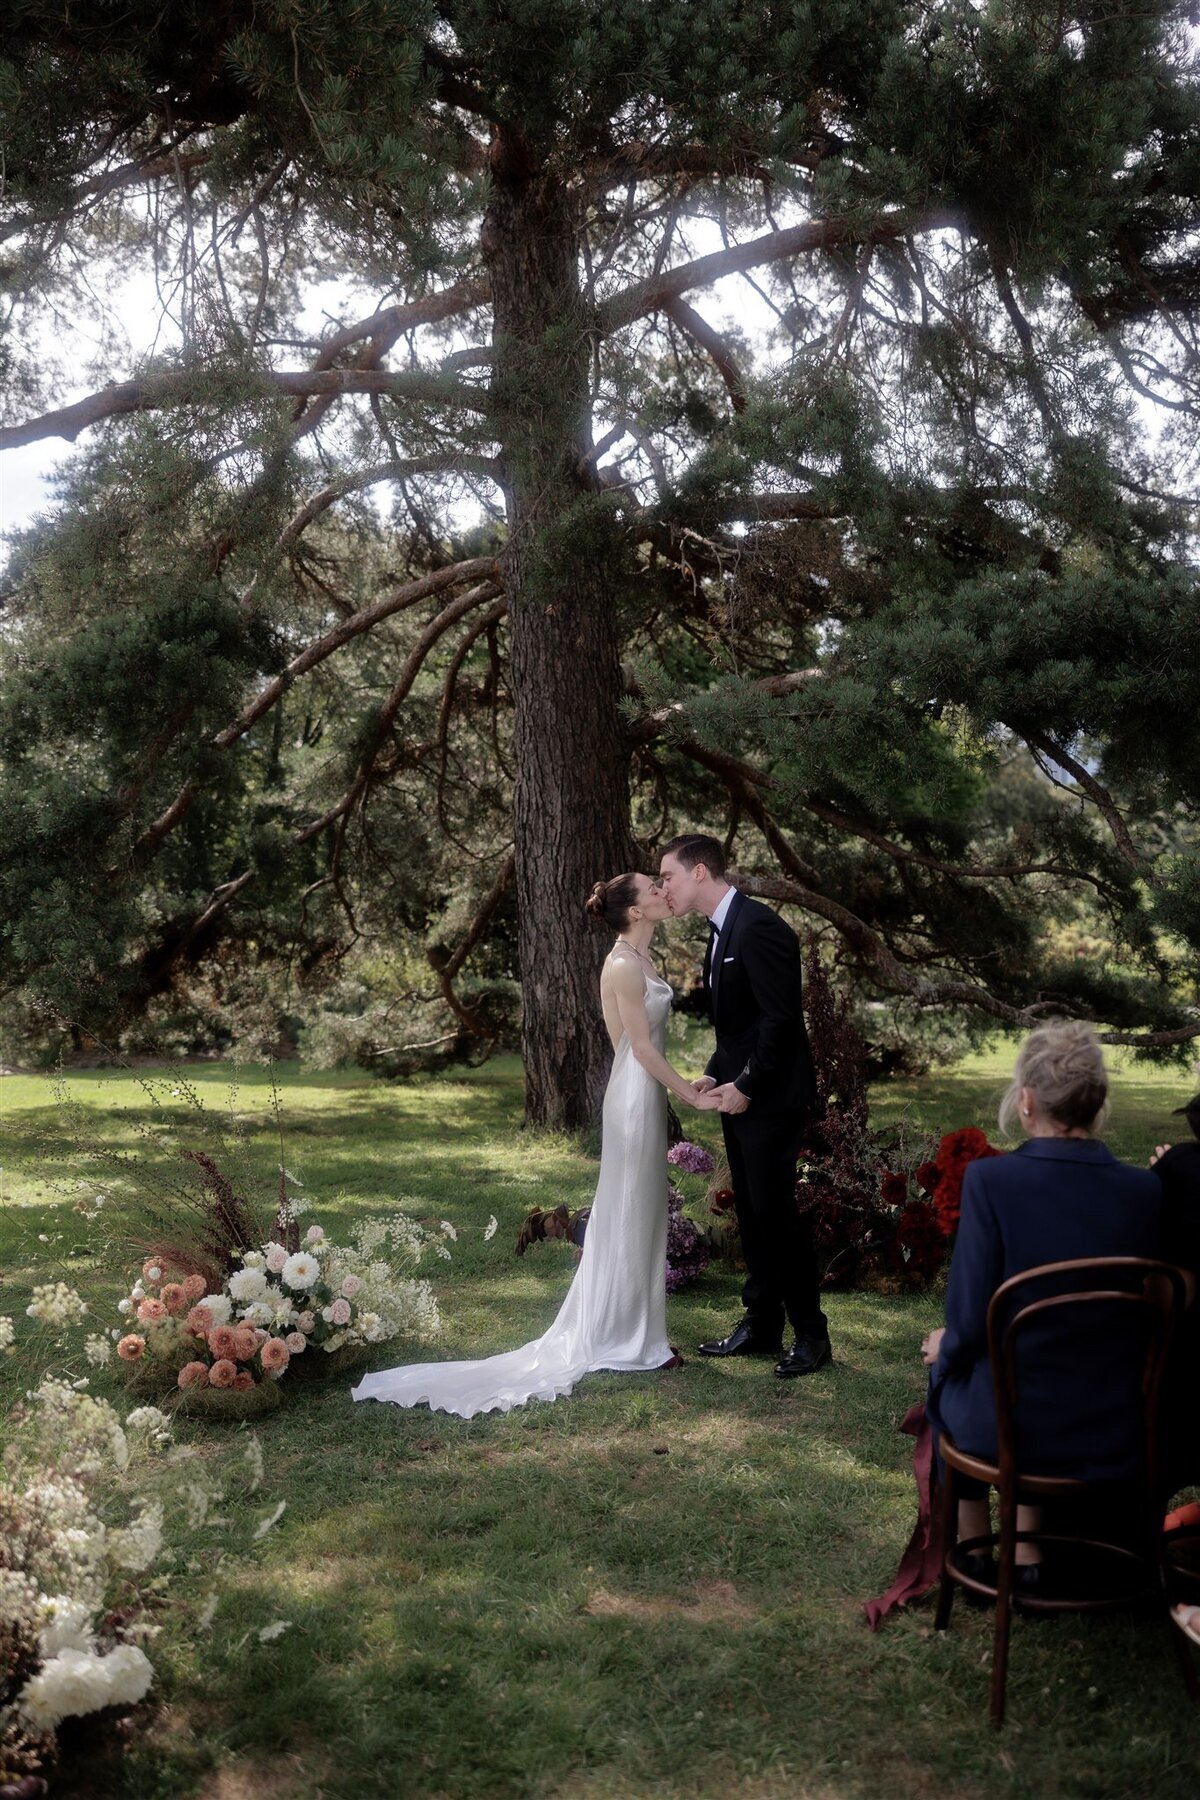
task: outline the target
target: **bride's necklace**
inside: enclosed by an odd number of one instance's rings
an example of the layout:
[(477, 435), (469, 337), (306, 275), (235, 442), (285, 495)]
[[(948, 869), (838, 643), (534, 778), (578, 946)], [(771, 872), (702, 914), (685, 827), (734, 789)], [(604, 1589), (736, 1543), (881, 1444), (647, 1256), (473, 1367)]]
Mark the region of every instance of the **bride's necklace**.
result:
[(657, 968), (650, 956), (628, 940), (618, 935), (616, 943), (633, 953), (651, 973), (657, 975)]

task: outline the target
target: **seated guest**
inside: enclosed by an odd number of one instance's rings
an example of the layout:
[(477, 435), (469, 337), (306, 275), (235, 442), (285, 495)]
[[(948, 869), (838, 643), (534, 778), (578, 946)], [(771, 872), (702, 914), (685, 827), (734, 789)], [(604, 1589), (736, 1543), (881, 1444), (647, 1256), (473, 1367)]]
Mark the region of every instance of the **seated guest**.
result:
[[(1175, 1145), (1159, 1144), (1150, 1161), (1161, 1187), (1161, 1217), (1158, 1256), (1184, 1269), (1195, 1279), (1200, 1272), (1200, 1141), (1200, 1094), (1175, 1112), (1186, 1116), (1194, 1138)], [(1163, 1437), (1168, 1491), (1200, 1481), (1200, 1439), (1196, 1419), (1196, 1397), (1200, 1387), (1200, 1308), (1194, 1302), (1181, 1320), (1171, 1352), (1163, 1399)], [(1182, 1522), (1192, 1525), (1200, 1522), (1200, 1508), (1192, 1507)]]
[[(999, 1110), (1002, 1130), (1021, 1129), (1027, 1140), (1010, 1154), (973, 1163), (966, 1170), (958, 1232), (949, 1276), (945, 1326), (926, 1338), (922, 1356), (932, 1370), (927, 1411), (936, 1431), (946, 1430), (961, 1450), (995, 1461), (997, 1438), (986, 1324), (989, 1300), (1004, 1280), (1039, 1264), (1109, 1255), (1157, 1256), (1160, 1192), (1153, 1173), (1124, 1165), (1093, 1134), (1103, 1116), (1108, 1084), (1100, 1045), (1090, 1025), (1060, 1020), (1034, 1030), (1019, 1050), (1012, 1082)], [(1091, 1481), (1120, 1481), (1137, 1468), (1140, 1360), (1121, 1331), (1093, 1329), (1067, 1367), (1052, 1351), (1054, 1327), (1023, 1332), (1017, 1364), (1021, 1467)], [(959, 1538), (983, 1536), (991, 1530), (986, 1487), (960, 1483)], [(1036, 1586), (1037, 1546), (1017, 1544), (1021, 1586)], [(1021, 1508), (1018, 1530), (1037, 1530), (1037, 1513)], [(1018, 1303), (1044, 1296), (1047, 1290), (1030, 1289)], [(986, 1576), (987, 1553), (977, 1553), (980, 1574)]]
[(1174, 1145), (1159, 1144), (1150, 1160), (1162, 1189), (1160, 1256), (1194, 1273), (1200, 1270), (1200, 1141), (1200, 1094), (1176, 1110), (1174, 1116), (1185, 1115), (1193, 1135), (1191, 1139)]

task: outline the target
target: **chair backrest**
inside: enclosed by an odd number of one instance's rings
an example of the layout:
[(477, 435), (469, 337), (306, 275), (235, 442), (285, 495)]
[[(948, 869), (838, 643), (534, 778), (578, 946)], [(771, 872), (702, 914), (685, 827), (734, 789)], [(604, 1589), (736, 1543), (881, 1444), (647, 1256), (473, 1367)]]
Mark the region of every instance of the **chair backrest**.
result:
[[(1140, 1439), (1143, 1475), (1152, 1483), (1158, 1466), (1157, 1413), (1163, 1373), (1175, 1323), (1187, 1300), (1187, 1283), (1183, 1272), (1171, 1264), (1143, 1257), (1097, 1257), (1034, 1266), (1005, 1281), (994, 1293), (988, 1308), (987, 1328), (997, 1427), (998, 1464), (1003, 1487), (1019, 1470), (1017, 1435), (1018, 1373), (1017, 1354), (1021, 1340), (1034, 1325), (1053, 1326), (1068, 1349), (1073, 1331), (1082, 1339), (1088, 1326), (1094, 1331), (1129, 1326), (1130, 1357), (1140, 1351), (1141, 1419), (1135, 1422)], [(1015, 1300), (1021, 1289), (1049, 1287), (1056, 1290), (1018, 1306)]]

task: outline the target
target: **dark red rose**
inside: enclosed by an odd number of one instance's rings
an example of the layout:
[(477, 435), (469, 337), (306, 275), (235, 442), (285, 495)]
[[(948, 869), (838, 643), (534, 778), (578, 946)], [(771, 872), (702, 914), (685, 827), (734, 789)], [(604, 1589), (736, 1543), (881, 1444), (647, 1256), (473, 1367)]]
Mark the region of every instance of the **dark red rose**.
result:
[(984, 1132), (978, 1128), (968, 1127), (945, 1135), (940, 1142), (935, 1160), (938, 1176), (933, 1192), (933, 1200), (944, 1237), (950, 1238), (957, 1228), (960, 1213), (962, 1184), (966, 1169), (971, 1162), (1003, 1154), (1001, 1150), (990, 1144)]
[(881, 1185), (881, 1197), (888, 1205), (903, 1205), (908, 1199), (908, 1180), (903, 1174), (885, 1171)]

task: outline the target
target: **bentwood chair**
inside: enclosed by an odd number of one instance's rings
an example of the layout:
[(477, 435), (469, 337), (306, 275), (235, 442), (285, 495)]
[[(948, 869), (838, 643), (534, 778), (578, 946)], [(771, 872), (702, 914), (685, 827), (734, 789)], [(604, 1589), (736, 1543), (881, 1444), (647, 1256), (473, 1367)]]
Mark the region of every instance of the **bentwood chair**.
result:
[[(1173, 1327), (1189, 1292), (1184, 1273), (1170, 1264), (1145, 1258), (1105, 1257), (1039, 1265), (1004, 1282), (994, 1293), (988, 1309), (987, 1334), (995, 1404), (998, 1454), (996, 1463), (962, 1452), (944, 1432), (939, 1445), (945, 1473), (941, 1505), (945, 1555), (935, 1624), (940, 1631), (948, 1626), (956, 1585), (996, 1602), (990, 1709), (994, 1724), (1004, 1723), (1012, 1607), (1037, 1613), (1098, 1612), (1149, 1599), (1162, 1614), (1192, 1700), (1200, 1691), (1188, 1644), (1170, 1619), (1162, 1525), (1164, 1497), (1159, 1488), (1158, 1400)], [(1088, 1339), (1120, 1332), (1140, 1366), (1141, 1454), (1131, 1496), (1132, 1544), (1066, 1530), (1017, 1532), (1017, 1507), (1051, 1501), (1083, 1502), (1099, 1485), (1051, 1473), (1021, 1469), (1017, 1348), (1033, 1326), (1038, 1328), (1040, 1360), (1086, 1356)], [(1088, 1558), (1086, 1582), (1066, 1592), (1014, 1593), (1015, 1553), (1019, 1541), (1052, 1547), (1061, 1564), (1079, 1552)], [(959, 1484), (964, 1476), (998, 1489), (999, 1531), (955, 1543)], [(961, 1560), (973, 1551), (993, 1551), (998, 1566), (994, 1586), (966, 1571)], [(1036, 1297), (1018, 1300), (1023, 1289)]]

